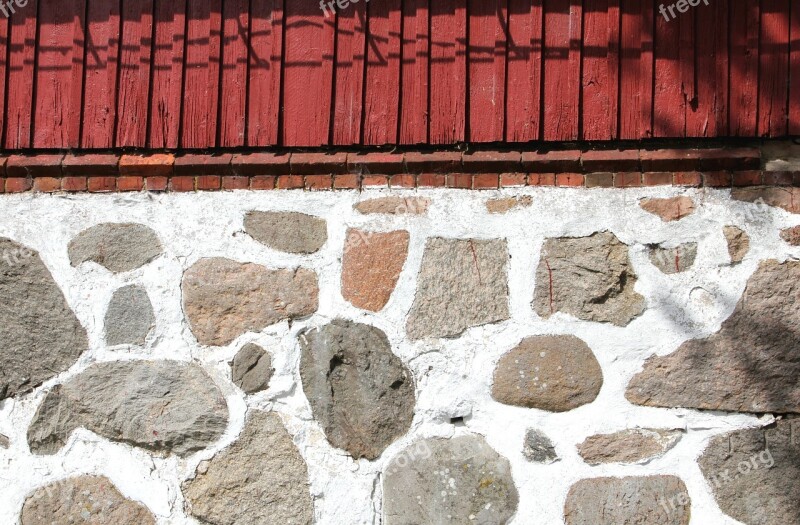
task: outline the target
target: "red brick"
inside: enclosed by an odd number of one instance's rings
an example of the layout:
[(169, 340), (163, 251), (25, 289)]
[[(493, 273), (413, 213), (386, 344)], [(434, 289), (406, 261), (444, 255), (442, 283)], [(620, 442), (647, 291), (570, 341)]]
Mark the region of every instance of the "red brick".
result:
[(348, 175), (335, 175), (333, 185), (334, 189), (358, 189), (360, 186), (360, 175), (352, 174)]
[(746, 171), (734, 172), (732, 175), (732, 182), (733, 186), (738, 187), (757, 186), (762, 184), (762, 172), (758, 170), (752, 170), (750, 171)]
[(250, 188), (254, 190), (271, 190), (275, 189), (277, 181), (277, 176), (263, 175), (258, 175), (250, 177)]
[(87, 191), (87, 177), (81, 176), (68, 176), (61, 179), (61, 188), (63, 191), (74, 192)]
[(408, 174), (403, 174), (401, 175), (392, 175), (390, 178), (390, 187), (397, 188), (412, 188), (416, 187), (416, 176)]
[(791, 186), (793, 183), (793, 172), (783, 171), (765, 171), (763, 174), (763, 185), (784, 186)]
[(88, 190), (91, 192), (112, 192), (116, 191), (116, 177), (90, 177), (87, 179), (88, 183)]
[(307, 175), (305, 178), (305, 188), (309, 190), (331, 190), (333, 182), (333, 177), (330, 175)]
[(498, 189), (500, 180), (500, 176), (497, 174), (493, 174), (483, 173), (474, 175), (473, 182), (473, 189)]
[(528, 176), (528, 182), (529, 186), (555, 186), (556, 182), (556, 177), (554, 173), (530, 173)]
[(638, 187), (642, 186), (642, 174), (639, 172), (619, 172), (615, 174), (614, 179), (614, 183), (615, 187), (624, 188), (634, 187)]
[(335, 153), (295, 153), (290, 156), (290, 169), (289, 173), (293, 175), (316, 175), (347, 174), (347, 153), (343, 152)]
[(640, 150), (641, 169), (646, 172), (664, 172), (687, 171), (694, 171), (700, 169), (700, 152), (696, 149), (661, 149), (657, 150)]
[(347, 156), (347, 169), (350, 173), (357, 174), (370, 174), (374, 173), (391, 175), (404, 173), (405, 168), (404, 161), (404, 155), (399, 153), (388, 153), (379, 152), (362, 154), (350, 152)]
[(197, 189), (207, 191), (215, 191), (221, 189), (221, 177), (217, 175), (202, 175), (197, 177)]
[(276, 186), (279, 189), (303, 189), (304, 187), (303, 177), (298, 175), (281, 175), (277, 177)]
[(595, 150), (582, 153), (581, 158), (581, 163), (582, 167), (585, 172), (626, 172), (641, 171), (641, 165), (639, 157), (639, 150)]
[(527, 175), (523, 173), (504, 173), (500, 175), (500, 186), (505, 188), (510, 187), (524, 187), (527, 183)]
[(117, 176), (119, 173), (119, 166), (120, 156), (113, 154), (101, 154), (94, 153), (90, 154), (67, 154), (62, 161), (62, 174), (66, 175), (81, 176)]
[(177, 176), (205, 176), (214, 175), (221, 176), (234, 174), (231, 166), (233, 155), (229, 154), (212, 155), (208, 154), (186, 154), (175, 158), (174, 167), (174, 174)]
[(673, 176), (673, 184), (677, 186), (682, 186), (699, 187), (703, 182), (702, 176), (699, 172), (693, 171), (687, 172), (675, 172)]
[(248, 176), (275, 175), (286, 175), (290, 174), (290, 154), (260, 153), (249, 153), (247, 154), (236, 154), (232, 156), (231, 167), (234, 174)]
[(737, 148), (733, 149), (717, 149), (699, 150), (700, 154), (700, 171), (710, 171), (731, 170), (735, 171), (746, 170), (755, 170), (761, 168), (761, 151), (757, 148)]
[(165, 176), (154, 176), (145, 178), (146, 191), (166, 191), (168, 187), (169, 179)]
[(222, 189), (227, 190), (248, 189), (249, 187), (250, 180), (248, 176), (226, 176), (222, 178)]
[(407, 172), (418, 174), (425, 173), (457, 173), (462, 171), (462, 155), (458, 152), (407, 152), (404, 157)]
[(174, 166), (175, 158), (174, 154), (168, 154), (162, 153), (144, 156), (140, 155), (124, 155), (120, 157), (118, 167), (120, 176), (164, 177), (168, 177), (172, 175)]
[(362, 187), (388, 187), (389, 183), (388, 180), (388, 176), (382, 175), (364, 175), (362, 179)]
[(57, 177), (61, 176), (61, 163), (63, 159), (63, 154), (42, 154), (33, 156), (13, 155), (8, 157), (6, 165), (6, 173), (8, 177), (36, 177), (40, 176), (53, 177)]
[(646, 172), (642, 174), (643, 184), (645, 186), (649, 186), (672, 185), (673, 181), (673, 173), (669, 172)]
[(170, 190), (177, 192), (190, 192), (195, 190), (195, 177), (191, 176), (173, 176), (170, 180)]
[(418, 188), (437, 188), (446, 187), (447, 176), (443, 174), (425, 173), (417, 176), (417, 184)]
[(143, 177), (139, 176), (122, 176), (117, 178), (117, 191), (141, 191), (144, 186), (144, 181)]
[(556, 176), (556, 182), (559, 187), (580, 187), (584, 185), (584, 175), (576, 173), (557, 173)]
[(727, 172), (721, 171), (716, 171), (714, 172), (707, 172), (703, 173), (703, 180), (706, 187), (731, 187), (731, 174)]
[[(5, 177), (6, 175), (6, 168), (8, 158), (0, 156), (0, 177)], [(4, 186), (0, 180), (0, 187)]]
[(472, 175), (470, 174), (457, 173), (447, 174), (447, 187), (451, 188), (468, 189), (472, 189)]
[(60, 191), (61, 187), (61, 182), (60, 178), (50, 177), (36, 177), (34, 179), (33, 190), (39, 192), (53, 192)]
[(462, 155), (462, 163), (464, 171), (468, 173), (479, 173), (488, 172), (492, 173), (515, 172), (522, 170), (522, 156), (521, 152), (481, 151), (477, 151)]
[(539, 152), (523, 152), (522, 157), (522, 168), (529, 173), (555, 173), (559, 172), (564, 173), (577, 172), (581, 170), (580, 160), (581, 154), (579, 150), (559, 150), (561, 151)]
[(31, 178), (9, 178), (5, 180), (5, 193), (17, 193), (29, 191), (32, 188), (33, 182)]
[(585, 185), (587, 188), (602, 187), (613, 187), (614, 183), (614, 174), (609, 172), (601, 172), (595, 173), (586, 174), (584, 178), (585, 180)]

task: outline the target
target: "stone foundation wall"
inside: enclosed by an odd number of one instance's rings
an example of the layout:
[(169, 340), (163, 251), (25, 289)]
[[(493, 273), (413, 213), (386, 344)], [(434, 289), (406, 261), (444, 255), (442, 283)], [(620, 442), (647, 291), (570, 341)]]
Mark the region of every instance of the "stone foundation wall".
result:
[(161, 194), (6, 195), (0, 213), (0, 524), (86, 523), (111, 524), (444, 524), (789, 524), (800, 520), (800, 406), (800, 222), (791, 188), (701, 189), (662, 188), (628, 189), (528, 188), (481, 192), (455, 190)]

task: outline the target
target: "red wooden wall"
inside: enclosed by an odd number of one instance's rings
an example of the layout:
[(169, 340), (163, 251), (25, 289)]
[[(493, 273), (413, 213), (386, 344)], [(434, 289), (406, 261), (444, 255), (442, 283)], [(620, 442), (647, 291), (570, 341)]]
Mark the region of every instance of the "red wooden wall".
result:
[(800, 134), (800, 0), (711, 0), (668, 22), (658, 13), (659, 0), (362, 0), (330, 17), (323, 16), (318, 0), (34, 0), (0, 23), (0, 130), (3, 149), (207, 148), (228, 147), (412, 144), (640, 139), (667, 137), (784, 136)]

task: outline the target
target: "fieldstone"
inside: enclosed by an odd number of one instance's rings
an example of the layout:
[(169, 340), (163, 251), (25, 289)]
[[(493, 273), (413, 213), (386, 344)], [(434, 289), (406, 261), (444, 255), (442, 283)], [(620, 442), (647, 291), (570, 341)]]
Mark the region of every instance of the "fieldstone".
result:
[(678, 430), (648, 429), (637, 428), (620, 431), (612, 434), (596, 435), (588, 437), (582, 444), (578, 445), (578, 452), (585, 462), (591, 465), (597, 465), (607, 463), (642, 464), (662, 456), (676, 445), (682, 436), (682, 432)]
[(728, 250), (732, 264), (738, 264), (743, 260), (749, 251), (750, 247), (750, 239), (747, 233), (735, 226), (726, 226), (723, 231), (728, 246)]
[(694, 202), (691, 198), (684, 196), (669, 198), (647, 198), (640, 201), (640, 207), (650, 213), (659, 216), (665, 222), (670, 222), (679, 220), (692, 214), (695, 210), (695, 206)]
[(800, 226), (796, 226), (791, 228), (785, 229), (781, 233), (781, 237), (784, 241), (793, 246), (800, 246)]
[(222, 258), (201, 259), (185, 272), (182, 284), (184, 310), (191, 329), (200, 344), (216, 346), (228, 345), (238, 337), (249, 331), (260, 331), (277, 322), (311, 315), (317, 309), (319, 292), (317, 276), (311, 269), (289, 269), (271, 270), (256, 264), (238, 262)]
[(543, 247), (541, 259), (536, 275), (536, 287), (533, 304), (536, 313), (545, 319), (557, 312), (562, 312), (586, 321), (607, 322), (624, 327), (645, 310), (645, 299), (634, 290), (637, 279), (629, 261), (628, 246), (622, 243), (613, 233), (603, 232), (580, 238), (559, 238), (546, 240)]
[(88, 347), (87, 334), (68, 304), (62, 292), (37, 252), (8, 239), (0, 238), (0, 295), (0, 396), (0, 400), (30, 392), (39, 385), (71, 367)]
[(696, 259), (698, 247), (697, 243), (692, 242), (682, 244), (678, 246), (670, 248), (666, 248), (659, 246), (651, 247), (649, 251), (649, 256), (651, 263), (659, 269), (662, 273), (670, 275), (683, 272), (690, 268), (694, 265)]
[(434, 238), (427, 241), (418, 278), (416, 295), (407, 322), (407, 334), (413, 341), (428, 337), (454, 337), (460, 335), (468, 328), (502, 321), (510, 318), (507, 267), (509, 256), (506, 240), (463, 240)]
[(271, 355), (258, 345), (250, 343), (244, 346), (236, 355), (232, 363), (232, 379), (234, 383), (247, 394), (252, 394), (267, 389), (274, 370), (272, 367)]
[(691, 506), (689, 495), (684, 484), (679, 478), (672, 476), (648, 476), (615, 478), (610, 477), (581, 480), (571, 487), (565, 505), (565, 520), (568, 525), (688, 525), (690, 520)]
[(800, 477), (800, 419), (778, 421), (772, 428), (752, 428), (714, 437), (699, 459), (699, 465), (722, 511), (738, 521), (750, 525), (786, 525), (792, 523), (800, 523), (800, 486), (797, 481)]
[(301, 213), (293, 212), (273, 212), (251, 211), (246, 214), (244, 221), (245, 231), (257, 241), (274, 250), (296, 254), (311, 254), (319, 251), (327, 241), (327, 224), (325, 220)]
[(782, 264), (771, 259), (762, 263), (750, 279), (743, 294), (732, 315), (723, 323), (719, 332), (703, 339), (686, 341), (675, 353), (664, 357), (654, 356), (646, 361), (643, 371), (634, 377), (625, 396), (634, 404), (662, 407), (677, 407), (759, 413), (800, 413), (800, 336), (800, 310), (796, 307), (800, 300), (800, 262), (790, 261)]
[(543, 432), (535, 429), (528, 429), (525, 436), (523, 454), (528, 461), (537, 463), (550, 464), (560, 460), (552, 442)]
[(492, 214), (501, 214), (506, 213), (515, 209), (530, 207), (533, 202), (532, 196), (523, 196), (521, 197), (513, 197), (493, 199), (486, 202), (487, 211)]
[(142, 224), (119, 224), (107, 223), (95, 226), (83, 231), (69, 243), (68, 252), (72, 266), (77, 266), (88, 261), (94, 262), (115, 273), (127, 272), (144, 266), (162, 254), (162, 247), (158, 237), (152, 229)]
[(155, 322), (152, 304), (145, 289), (136, 285), (131, 285), (119, 289), (113, 293), (105, 318), (106, 342), (109, 346), (125, 344), (132, 345), (143, 345)]
[(745, 187), (732, 189), (731, 193), (731, 197), (736, 200), (753, 203), (764, 204), (775, 207), (781, 208), (791, 213), (800, 213), (800, 188), (788, 187), (773, 187)]
[(173, 361), (117, 361), (94, 364), (81, 373), (51, 390), (39, 407), (28, 430), (28, 443), (32, 452), (45, 455), (55, 454), (63, 447), (73, 430), (82, 427), (112, 441), (120, 442), (157, 452), (185, 456), (207, 447), (221, 437), (227, 426), (228, 411), (225, 399), (209, 375), (196, 364)]
[(254, 410), (250, 412), (245, 426), (237, 440), (210, 460), (200, 464), (194, 478), (183, 482), (182, 491), (186, 499), (188, 512), (203, 523), (215, 525), (310, 525), (313, 520), (313, 505), (308, 486), (307, 467), (296, 446), (277, 414)]
[(501, 357), (495, 369), (492, 395), (494, 399), (504, 404), (545, 410), (555, 412), (564, 412), (592, 402), (597, 396), (603, 383), (602, 369), (590, 348), (581, 340), (573, 336), (539, 336), (526, 338), (515, 348)]
[(308, 330), (298, 335), (302, 351), (300, 369), (303, 389), (310, 403), (314, 416), (323, 428), (330, 443), (335, 447), (346, 450), (355, 458), (375, 459), (393, 442), (409, 429), (414, 413), (415, 393), (412, 375), (399, 358), (393, 354), (387, 336), (375, 327), (338, 319), (321, 328)]
[(145, 506), (124, 497), (108, 478), (85, 475), (57, 481), (38, 489), (25, 500), (20, 519), (22, 525), (67, 524), (108, 525), (155, 525), (155, 517)]
[(4, 448), (5, 449), (9, 448), (10, 444), (9, 438), (6, 436), (2, 434), (0, 434), (0, 448)]
[(353, 206), (357, 211), (363, 214), (380, 214), (403, 215), (422, 215), (426, 214), (430, 205), (430, 199), (423, 197), (409, 197), (389, 196), (359, 202)]
[(347, 237), (342, 262), (342, 294), (345, 299), (358, 308), (375, 312), (382, 310), (388, 302), (395, 288), (408, 254), (409, 234), (406, 230), (387, 233), (379, 233), (350, 229), (347, 233)]
[(428, 439), (411, 446), (400, 452), (390, 463), (383, 477), (383, 523), (387, 525), (408, 525), (458, 523), (474, 523), (484, 525), (498, 525), (507, 523), (515, 513), (518, 503), (518, 492), (514, 484), (509, 461), (493, 450), (481, 436), (468, 435), (445, 439)]

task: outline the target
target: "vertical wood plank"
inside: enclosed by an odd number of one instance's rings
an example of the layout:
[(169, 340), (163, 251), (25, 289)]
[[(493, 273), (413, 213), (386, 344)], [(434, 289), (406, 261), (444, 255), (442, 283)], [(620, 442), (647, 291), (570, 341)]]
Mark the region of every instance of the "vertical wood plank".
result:
[(543, 31), (543, 0), (509, 0), (509, 38), (507, 59), (508, 67), (506, 114), (506, 140), (512, 142), (525, 142), (540, 139), (541, 102)]
[(506, 74), (506, 32), (508, 25), (508, 0), (469, 0), (469, 43), (468, 54), (470, 101), (469, 115), (470, 121), (468, 140), (472, 142), (489, 142), (502, 141), (504, 137)]
[(790, 0), (761, 0), (761, 21), (759, 69), (760, 69), (758, 108), (758, 135), (764, 137), (778, 137), (786, 135), (788, 131), (788, 85), (787, 80), (789, 73)]
[(401, 95), (401, 120), (399, 141), (403, 144), (418, 144), (427, 142), (428, 138), (429, 54), (430, 45), (428, 0), (403, 0), (402, 84)]
[(121, 14), (122, 18), (122, 25), (118, 104), (117, 147), (142, 147), (146, 145), (148, 125), (147, 119), (150, 96), (150, 72), (152, 49), (153, 0), (124, 0)]
[(335, 87), (333, 126), (333, 144), (338, 145), (349, 145), (361, 143), (362, 116), (364, 97), (364, 77), (367, 22), (367, 5), (364, 1), (351, 6), (337, 15)]
[(181, 118), (182, 82), (185, 45), (186, 9), (185, 0), (155, 0), (155, 40), (153, 54), (153, 66), (148, 146), (152, 148), (177, 148), (179, 144), (179, 134)]
[(117, 109), (117, 87), (120, 33), (120, 6), (118, 0), (89, 0), (86, 41), (85, 89), (83, 111), (83, 127), (81, 141), (81, 148), (113, 148), (114, 138)]
[(7, 113), (5, 104), (7, 87), (6, 82), (8, 67), (8, 53), (10, 26), (10, 21), (3, 17), (0, 21), (0, 102), (0, 130), (0, 137), (2, 137), (5, 127)]
[(401, 14), (401, 0), (380, 0), (368, 4), (368, 20), (366, 76), (364, 103), (364, 145), (376, 145), (396, 143), (398, 132), (400, 93)]
[(730, 35), (731, 41), (730, 68), (730, 133), (734, 136), (755, 136), (757, 129), (759, 58), (758, 51), (760, 34), (759, 27), (760, 11), (759, 0), (740, 0), (732, 2)]
[(620, 20), (619, 0), (586, 0), (584, 10), (582, 101), (582, 140), (614, 140), (617, 136), (619, 81), (619, 42)]
[(335, 29), (335, 18), (323, 16), (318, 2), (314, 0), (292, 0), (286, 2), (285, 49), (284, 71), (283, 120), (283, 146), (318, 146), (328, 144), (331, 120)]
[(31, 0), (27, 9), (10, 20), (10, 28), (8, 58), (8, 88), (5, 124), (6, 128), (4, 145), (8, 149), (20, 149), (32, 147), (32, 129), (33, 99), (35, 76), (34, 67), (35, 59), (37, 28), (38, 0)]
[(790, 65), (789, 130), (789, 135), (800, 135), (800, 2), (793, 2), (792, 7), (790, 40), (791, 44), (790, 49)]
[(467, 17), (466, 0), (438, 0), (431, 3), (431, 33), (430, 68), (431, 72), (430, 95), (430, 144), (452, 144), (465, 140), (466, 116), (466, 75)]
[[(724, 50), (720, 44), (719, 34), (727, 35), (727, 2), (723, 0), (716, 0), (713, 5), (706, 6), (702, 3), (691, 12), (681, 16), (693, 16), (698, 30), (694, 39), (695, 57), (695, 99), (687, 108), (687, 136), (692, 137), (718, 136), (718, 115), (727, 109), (727, 38), (725, 42)], [(718, 68), (726, 71), (724, 81), (722, 76), (718, 77)], [(718, 81), (725, 83), (718, 86)], [(725, 10), (720, 9), (724, 6)]]
[(187, 12), (188, 22), (182, 120), (181, 146), (187, 148), (207, 148), (216, 144), (218, 119), (219, 87), (219, 71), (221, 55), (221, 0), (189, 0)]
[(580, 41), (582, 29), (582, 2), (578, 0), (545, 0), (544, 24), (545, 22), (544, 36), (545, 40), (544, 57), (544, 140), (574, 140), (578, 138), (579, 130), (580, 83)]
[[(653, 101), (654, 36), (653, 31), (653, 1), (621, 0), (620, 69), (620, 100), (619, 104), (620, 124), (619, 135), (621, 139), (638, 139), (651, 137), (653, 133), (652, 124), (654, 112)], [(674, 29), (679, 21), (669, 22)], [(665, 109), (657, 105), (659, 115)]]
[(281, 66), (283, 47), (283, 29), (284, 17), (282, 0), (251, 0), (250, 65), (250, 73), (247, 145), (252, 146), (265, 146), (278, 144), (279, 136), (280, 97), (282, 75)]
[(224, 4), (222, 40), (222, 66), (220, 94), (220, 130), (219, 145), (223, 147), (245, 146), (247, 90), (248, 48), (250, 37), (249, 0), (225, 0)]

